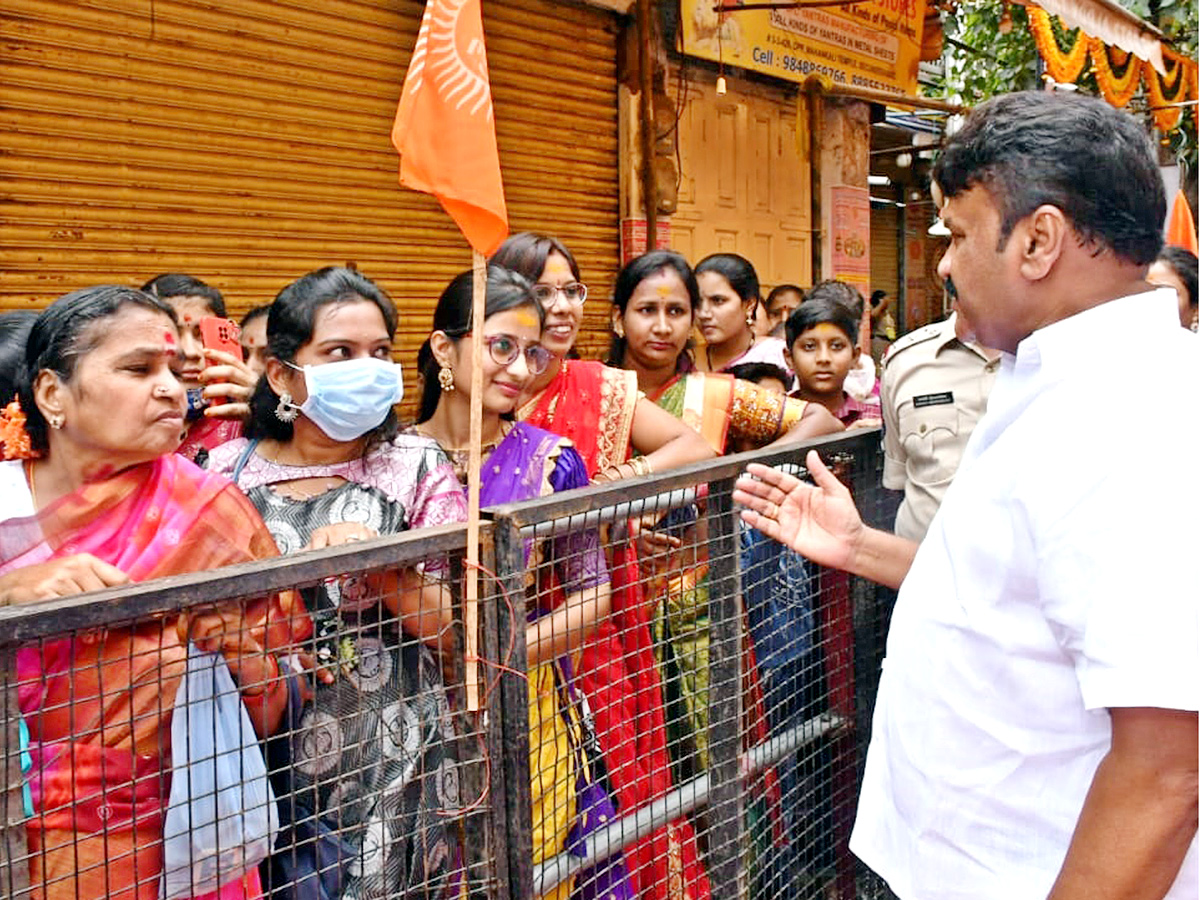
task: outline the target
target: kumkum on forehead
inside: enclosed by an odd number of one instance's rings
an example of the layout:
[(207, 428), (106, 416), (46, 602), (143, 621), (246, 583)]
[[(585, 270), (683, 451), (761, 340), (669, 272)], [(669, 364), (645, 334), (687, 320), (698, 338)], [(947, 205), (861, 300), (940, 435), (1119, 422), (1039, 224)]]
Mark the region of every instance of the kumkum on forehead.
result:
[(515, 310), (517, 322), (522, 326), (534, 328), (538, 327), (539, 323), (538, 317), (527, 308), (523, 308)]

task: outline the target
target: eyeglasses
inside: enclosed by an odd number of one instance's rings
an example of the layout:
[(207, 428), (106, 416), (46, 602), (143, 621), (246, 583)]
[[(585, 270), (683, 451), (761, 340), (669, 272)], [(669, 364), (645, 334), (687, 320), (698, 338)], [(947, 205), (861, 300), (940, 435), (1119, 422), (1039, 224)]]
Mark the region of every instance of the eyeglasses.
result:
[(572, 282), (559, 286), (542, 283), (534, 284), (532, 290), (534, 297), (545, 306), (552, 305), (559, 293), (570, 302), (583, 303), (587, 298), (587, 286), (580, 282)]
[(487, 346), (492, 359), (499, 366), (506, 367), (512, 364), (523, 352), (527, 367), (532, 375), (539, 375), (546, 371), (553, 357), (550, 351), (540, 344), (530, 344), (523, 349), (517, 339), (509, 335), (500, 334), (485, 337), (484, 342)]

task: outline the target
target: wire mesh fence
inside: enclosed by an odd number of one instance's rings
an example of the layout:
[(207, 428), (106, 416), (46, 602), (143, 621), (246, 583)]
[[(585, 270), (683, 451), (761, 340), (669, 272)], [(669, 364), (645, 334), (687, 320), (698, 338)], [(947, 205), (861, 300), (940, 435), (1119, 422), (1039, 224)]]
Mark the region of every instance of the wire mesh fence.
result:
[[(733, 482), (750, 460), (800, 467), (803, 450), (744, 454), (661, 474), (491, 509), (484, 531), (484, 566), (464, 572), (465, 528), (450, 526), (0, 611), (5, 780), (0, 881), (8, 897), (215, 897), (628, 898), (844, 898), (888, 895), (847, 851), (892, 596), (873, 584), (818, 567), (742, 524), (732, 501)], [(877, 431), (812, 442), (851, 488), (868, 523), (890, 524), (889, 494), (881, 489)], [(465, 652), (463, 577), (481, 578), (477, 658)]]

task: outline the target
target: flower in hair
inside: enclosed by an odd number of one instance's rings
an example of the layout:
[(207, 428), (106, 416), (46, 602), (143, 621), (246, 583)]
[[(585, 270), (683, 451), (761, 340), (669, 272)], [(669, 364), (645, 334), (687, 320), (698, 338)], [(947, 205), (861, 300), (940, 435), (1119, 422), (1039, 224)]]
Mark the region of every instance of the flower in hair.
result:
[(0, 442), (3, 446), (3, 460), (29, 459), (37, 456), (32, 447), (30, 437), (26, 429), (26, 418), (18, 398), (14, 397), (12, 401), (0, 411)]

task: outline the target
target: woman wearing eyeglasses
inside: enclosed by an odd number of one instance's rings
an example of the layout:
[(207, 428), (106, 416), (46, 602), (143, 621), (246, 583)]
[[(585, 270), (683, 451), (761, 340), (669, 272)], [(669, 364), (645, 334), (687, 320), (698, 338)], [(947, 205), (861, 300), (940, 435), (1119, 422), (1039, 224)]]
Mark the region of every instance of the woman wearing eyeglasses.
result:
[[(492, 258), (492, 263), (516, 271), (534, 283), (534, 293), (546, 310), (541, 343), (555, 355), (545, 372), (531, 380), (516, 411), (517, 419), (571, 439), (593, 480), (616, 479), (665, 470), (716, 455), (698, 432), (640, 395), (635, 372), (608, 367), (597, 361), (566, 358), (579, 334), (587, 292), (571, 252), (555, 238), (526, 232), (509, 237)], [(599, 744), (622, 815), (644, 808), (673, 789), (660, 685), (635, 551), (628, 540), (611, 543), (613, 580), (612, 611), (582, 648), (576, 675), (594, 713)], [(685, 819), (664, 825), (627, 848), (624, 855), (639, 900), (706, 900), (710, 891), (690, 824)]]
[[(714, 453), (696, 432), (640, 396), (635, 375), (589, 360), (569, 359), (582, 324), (587, 288), (581, 281), (578, 265), (566, 247), (555, 238), (526, 232), (509, 237), (492, 257), (492, 263), (517, 272), (533, 282), (534, 295), (546, 311), (541, 344), (554, 355), (546, 371), (532, 380), (517, 410), (517, 418), (570, 438), (586, 463), (592, 480), (609, 480), (660, 471), (713, 457)], [(634, 450), (640, 455), (636, 461), (628, 462)]]
[[(570, 657), (610, 609), (609, 576), (596, 531), (588, 530), (525, 546), (530, 604), (538, 604), (527, 630), (534, 863), (539, 863), (566, 849), (570, 832), (585, 836), (616, 815), (592, 765), (597, 759), (588, 753), (589, 715), (574, 682)], [(586, 465), (567, 439), (528, 424), (511, 421), (513, 409), (531, 380), (547, 370), (552, 354), (540, 343), (544, 313), (525, 277), (493, 265), (488, 271), (481, 371), (483, 445), (486, 456), (481, 468), (481, 503), (484, 507), (588, 485)], [(471, 349), (472, 272), (467, 271), (455, 278), (441, 295), (434, 314), (434, 330), (418, 355), (424, 386), (415, 433), (436, 440), (452, 459), (465, 486), (473, 363)], [(623, 858), (619, 855), (575, 876), (576, 896), (632, 900)], [(571, 890), (571, 881), (563, 882), (550, 896), (564, 899)]]

